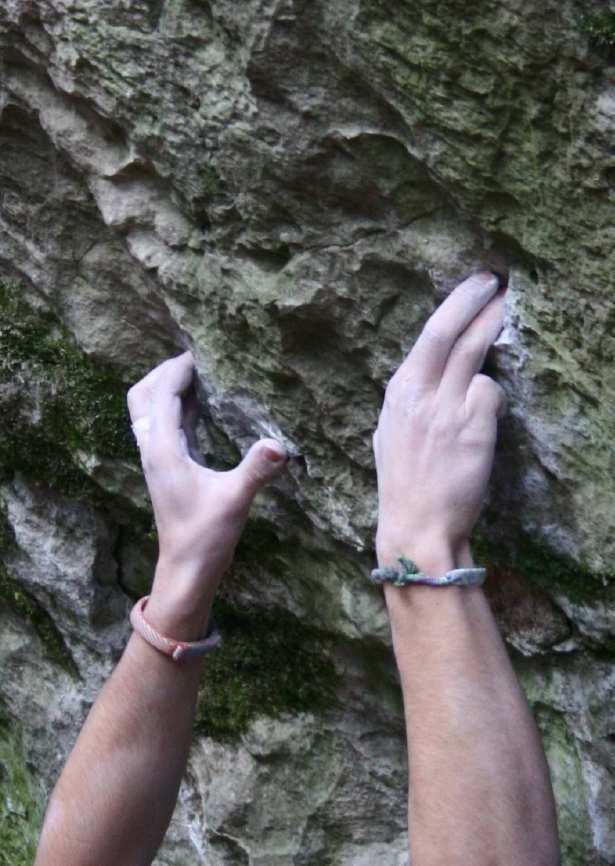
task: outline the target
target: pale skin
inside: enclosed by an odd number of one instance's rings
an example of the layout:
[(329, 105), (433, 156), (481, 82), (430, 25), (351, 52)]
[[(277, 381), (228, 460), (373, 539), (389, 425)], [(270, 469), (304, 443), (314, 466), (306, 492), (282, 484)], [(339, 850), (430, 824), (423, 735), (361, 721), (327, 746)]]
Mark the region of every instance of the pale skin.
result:
[[(409, 821), (412, 866), (557, 866), (559, 857), (554, 801), (542, 743), (481, 588), (386, 587), (385, 592), (404, 699), (410, 769)], [(477, 274), (458, 287), (430, 318), (411, 352), (390, 381), (374, 437), (379, 504), (376, 550), (380, 566), (394, 564), (401, 553), (413, 559), (424, 572), (439, 576), (452, 568), (472, 565), (469, 538), (479, 513), (492, 466), (498, 419), (504, 405), (500, 387), (480, 371), (487, 350), (501, 330), (504, 298), (491, 274)], [(35, 866), (138, 866), (151, 863), (168, 827), (188, 755), (199, 679), (207, 657), (177, 664), (133, 633), (117, 667), (96, 700), (50, 798)], [(195, 462), (181, 427), (181, 397), (192, 379), (194, 362), (189, 352), (160, 364), (128, 392), (130, 419), (150, 418), (150, 432), (138, 434), (142, 461), (158, 527), (160, 550), (147, 618), (159, 631), (187, 641), (203, 636), (216, 588), (229, 564), (256, 491), (285, 468), (284, 447), (274, 439), (259, 440), (234, 470), (217, 473)]]

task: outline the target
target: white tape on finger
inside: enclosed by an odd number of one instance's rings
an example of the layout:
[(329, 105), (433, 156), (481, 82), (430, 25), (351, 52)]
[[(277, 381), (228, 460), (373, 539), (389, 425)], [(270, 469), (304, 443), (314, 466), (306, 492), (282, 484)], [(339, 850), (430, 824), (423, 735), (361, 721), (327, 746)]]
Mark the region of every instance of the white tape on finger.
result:
[(149, 433), (150, 427), (150, 418), (147, 416), (143, 416), (135, 421), (132, 425), (133, 435), (134, 433), (138, 448), (141, 444), (140, 442), (140, 438), (145, 433)]

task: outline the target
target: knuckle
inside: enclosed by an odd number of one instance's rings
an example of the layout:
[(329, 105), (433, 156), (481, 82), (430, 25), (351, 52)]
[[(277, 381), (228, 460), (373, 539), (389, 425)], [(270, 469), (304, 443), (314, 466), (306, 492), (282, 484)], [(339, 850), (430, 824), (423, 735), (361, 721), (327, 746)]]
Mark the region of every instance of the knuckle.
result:
[(458, 340), (456, 349), (459, 354), (465, 357), (471, 357), (469, 358), (479, 357), (483, 352), (483, 343), (478, 339), (474, 337), (465, 337)]
[(425, 387), (416, 383), (416, 375), (414, 370), (409, 366), (405, 366), (401, 368), (391, 377), (385, 390), (385, 400), (397, 402), (401, 399), (405, 400), (408, 395), (419, 396), (423, 394)]
[(419, 412), (428, 416), (431, 412), (432, 401), (430, 398), (430, 393), (427, 387), (411, 382), (406, 389), (404, 395), (404, 405), (407, 412)]
[(398, 405), (400, 388), (399, 385), (399, 378), (393, 377), (389, 382), (385, 390), (384, 399), (384, 406), (389, 409), (393, 409)]
[(398, 414), (400, 413), (407, 414), (424, 408), (432, 393), (432, 389), (418, 380), (415, 368), (406, 361), (395, 373), (389, 381), (384, 393), (382, 412)]
[(430, 418), (425, 418), (424, 423), (429, 432), (437, 439), (443, 439), (450, 438), (454, 423), (453, 415), (449, 409), (440, 409), (432, 414)]
[(433, 343), (437, 345), (447, 343), (449, 340), (449, 335), (443, 328), (430, 318), (425, 325), (423, 329), (422, 334), (426, 341)]
[(459, 439), (460, 443), (466, 448), (475, 452), (480, 452), (493, 447), (496, 431), (495, 426), (488, 418), (482, 419), (474, 419), (472, 424), (466, 427), (461, 431)]
[(493, 389), (498, 387), (497, 383), (492, 378), (485, 374), (481, 373), (476, 373), (473, 378), (473, 386), (478, 393), (485, 394), (493, 393)]
[(138, 385), (134, 384), (129, 388), (127, 392), (126, 397), (127, 404), (129, 409), (133, 409), (137, 398), (137, 391)]
[(150, 401), (150, 392), (147, 385), (141, 380), (130, 387), (126, 394), (126, 402), (131, 418), (145, 414)]
[(484, 374), (479, 373), (474, 376), (472, 385), (473, 395), (473, 402), (476, 409), (488, 412), (495, 411), (500, 404), (505, 398), (505, 393), (502, 387), (490, 377)]
[(378, 434), (378, 429), (376, 429), (373, 434), (372, 437), (372, 449), (375, 456), (379, 455), (378, 454), (379, 445)]

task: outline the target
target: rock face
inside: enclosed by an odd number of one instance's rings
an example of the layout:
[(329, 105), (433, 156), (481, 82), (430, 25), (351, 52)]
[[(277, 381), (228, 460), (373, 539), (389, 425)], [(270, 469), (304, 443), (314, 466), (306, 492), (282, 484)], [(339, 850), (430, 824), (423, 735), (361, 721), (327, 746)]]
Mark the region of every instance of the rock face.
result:
[[(364, 580), (372, 558), (376, 505), (371, 439), (386, 382), (436, 303), (473, 268), (491, 267), (509, 281), (507, 326), (488, 365), (509, 396), (490, 496), (475, 539), (475, 557), (491, 565), (491, 599), (544, 736), (557, 796), (565, 866), (615, 864), (615, 594), (612, 565), (615, 554), (615, 189), (615, 4), (516, 0), (331, 0), (5, 0), (0, 6), (0, 342), (2, 570), (0, 807), (7, 863), (30, 862), (42, 804), (102, 683), (128, 638), (127, 611), (151, 575), (156, 549), (149, 505), (124, 408), (125, 389), (164, 357), (191, 347), (199, 365), (202, 449), (212, 465), (231, 466), (257, 436), (279, 435), (294, 456), (288, 475), (258, 499), (220, 603), (227, 648), (210, 670), (214, 711), (203, 704), (177, 812), (157, 864), (228, 866), (401, 866), (406, 860), (403, 720), (382, 599)], [(270, 637), (287, 667), (266, 665)]]

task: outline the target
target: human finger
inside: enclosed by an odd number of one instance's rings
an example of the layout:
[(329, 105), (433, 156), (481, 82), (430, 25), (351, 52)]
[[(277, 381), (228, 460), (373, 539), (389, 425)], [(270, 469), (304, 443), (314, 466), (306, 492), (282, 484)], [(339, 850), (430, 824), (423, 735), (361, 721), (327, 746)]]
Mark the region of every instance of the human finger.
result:
[(191, 383), (194, 372), (194, 358), (189, 351), (166, 361), (160, 368), (160, 371), (152, 386), (152, 394), (149, 415), (151, 423), (149, 433), (148, 452), (152, 458), (155, 454), (159, 458), (171, 453), (186, 455), (186, 451), (182, 446), (182, 406), (181, 395)]
[(131, 420), (133, 423), (142, 417), (149, 414), (150, 405), (152, 397), (153, 388), (162, 371), (173, 359), (172, 357), (161, 362), (137, 382), (130, 387), (127, 393), (127, 403)]
[(257, 491), (280, 473), (288, 461), (288, 455), (282, 443), (272, 438), (264, 438), (257, 441), (252, 445), (238, 465), (227, 473), (234, 487), (237, 502), (241, 509), (248, 508)]
[(133, 432), (139, 449), (143, 450), (149, 437), (150, 419), (149, 415), (151, 402), (153, 385), (159, 374), (162, 363), (147, 373), (143, 378), (131, 386), (127, 393), (127, 404)]
[(444, 401), (458, 401), (463, 400), (473, 378), (482, 368), (487, 352), (499, 335), (503, 327), (505, 304), (505, 292), (500, 291), (479, 313), (457, 340), (448, 357), (438, 390)]
[(374, 455), (375, 462), (378, 463), (379, 459), (379, 448), (378, 429), (376, 429), (372, 436), (372, 448)]
[(436, 387), (439, 383), (449, 354), (458, 338), (484, 306), (489, 302), (498, 289), (499, 279), (490, 272), (481, 272), (472, 276), (456, 287), (453, 291), (429, 318), (411, 351), (396, 373), (394, 378), (410, 381), (420, 387)]
[(474, 375), (467, 390), (465, 402), (468, 415), (480, 415), (489, 417), (500, 418), (505, 414), (507, 406), (507, 400), (505, 392), (501, 385), (487, 375), (479, 373)]

